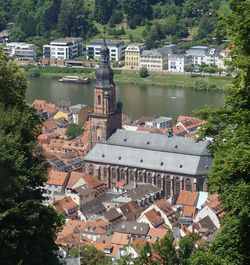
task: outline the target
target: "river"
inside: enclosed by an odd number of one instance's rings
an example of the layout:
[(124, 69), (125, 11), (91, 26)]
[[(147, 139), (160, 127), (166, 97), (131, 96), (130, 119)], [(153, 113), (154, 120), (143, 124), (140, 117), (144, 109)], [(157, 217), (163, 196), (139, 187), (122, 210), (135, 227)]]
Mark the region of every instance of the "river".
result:
[[(123, 112), (135, 118), (143, 116), (152, 116), (156, 115), (161, 116), (171, 116), (176, 119), (179, 115), (192, 115), (192, 111), (203, 108), (207, 105), (212, 105), (219, 106), (223, 104), (225, 95), (222, 91), (197, 91), (193, 88), (177, 87), (173, 87), (169, 86), (163, 87), (147, 85), (140, 85), (125, 83), (117, 84), (117, 101), (122, 101), (123, 105)], [(26, 95), (28, 101), (31, 102), (35, 99), (43, 99), (54, 104), (60, 99), (70, 99), (73, 104), (81, 103), (93, 106), (93, 92), (94, 82), (86, 85), (78, 84), (60, 83), (54, 78), (30, 78), (28, 81), (28, 87)]]

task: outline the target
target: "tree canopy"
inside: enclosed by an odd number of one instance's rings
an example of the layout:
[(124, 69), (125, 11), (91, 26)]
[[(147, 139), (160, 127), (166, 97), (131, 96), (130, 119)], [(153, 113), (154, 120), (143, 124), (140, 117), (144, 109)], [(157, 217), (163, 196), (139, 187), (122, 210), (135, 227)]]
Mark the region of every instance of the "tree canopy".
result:
[(0, 248), (1, 264), (58, 264), (56, 253), (57, 247), (55, 243), (56, 233), (64, 220), (56, 213), (52, 207), (48, 207), (44, 205), (43, 187), (44, 183), (47, 179), (47, 163), (37, 143), (37, 137), (40, 131), (41, 125), (41, 121), (32, 108), (26, 104), (25, 99), (26, 82), (22, 74), (14, 64), (6, 60), (0, 50), (0, 91), (1, 95), (0, 102), (0, 149), (1, 153), (0, 164)]

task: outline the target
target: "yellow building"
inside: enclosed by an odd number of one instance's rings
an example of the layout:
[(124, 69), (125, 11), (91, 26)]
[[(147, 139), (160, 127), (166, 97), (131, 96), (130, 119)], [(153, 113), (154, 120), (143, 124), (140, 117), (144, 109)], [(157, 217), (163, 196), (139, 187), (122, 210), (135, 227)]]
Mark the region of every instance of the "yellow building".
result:
[(146, 48), (145, 47), (144, 44), (140, 43), (135, 43), (128, 46), (125, 51), (125, 67), (126, 69), (130, 69), (139, 70), (140, 68), (140, 59), (142, 50)]
[(69, 112), (68, 111), (60, 110), (54, 115), (53, 119), (59, 119), (63, 118), (70, 123), (71, 119), (71, 116)]

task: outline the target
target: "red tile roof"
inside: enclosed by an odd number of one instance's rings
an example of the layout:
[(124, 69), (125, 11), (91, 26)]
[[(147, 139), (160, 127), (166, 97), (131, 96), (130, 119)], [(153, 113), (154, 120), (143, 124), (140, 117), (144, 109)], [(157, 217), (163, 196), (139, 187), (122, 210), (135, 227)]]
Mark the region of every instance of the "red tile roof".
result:
[(66, 185), (66, 184), (68, 177), (69, 173), (67, 172), (62, 172), (54, 170), (52, 170), (49, 172), (48, 181), (46, 182), (48, 185), (52, 185), (61, 186)]
[(77, 204), (73, 201), (71, 197), (67, 196), (69, 197), (65, 197), (62, 199), (58, 200), (53, 203), (53, 206), (60, 212), (64, 214), (67, 211), (71, 210), (78, 207), (78, 204)]
[(183, 206), (187, 205), (192, 206), (196, 206), (197, 201), (198, 199), (199, 193), (197, 192), (181, 191), (180, 191), (176, 204), (179, 205), (183, 205)]
[(72, 171), (70, 174), (70, 175), (66, 188), (68, 189), (72, 189), (72, 186), (76, 184), (79, 180), (80, 179), (83, 177), (84, 173), (80, 172), (78, 172)]
[(183, 211), (183, 215), (184, 217), (188, 217), (193, 218), (195, 215), (196, 211), (196, 207), (195, 206), (191, 206), (188, 205), (184, 206)]
[(150, 223), (155, 227), (156, 227), (164, 223), (164, 220), (158, 212), (157, 213), (155, 209), (151, 209), (153, 210), (148, 211), (144, 214)]

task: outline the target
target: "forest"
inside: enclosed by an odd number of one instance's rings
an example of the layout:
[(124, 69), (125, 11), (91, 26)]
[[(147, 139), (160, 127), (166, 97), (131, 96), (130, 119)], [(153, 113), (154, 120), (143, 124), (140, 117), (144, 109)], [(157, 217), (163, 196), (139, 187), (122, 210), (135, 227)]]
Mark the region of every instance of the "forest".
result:
[[(153, 48), (167, 42), (178, 43), (182, 45), (207, 44), (211, 43), (215, 45), (221, 43), (221, 36), (217, 33), (218, 25), (218, 16), (228, 11), (229, 5), (227, 0), (118, 0), (8, 0), (0, 0), (0, 31), (10, 26), (10, 41), (25, 41), (34, 43), (39, 47), (51, 40), (56, 38), (70, 36), (82, 37), (85, 42), (94, 37), (100, 37), (104, 34), (113, 39), (119, 38), (131, 41), (145, 41), (148, 48)], [(193, 40), (187, 44), (182, 40), (186, 39)]]

